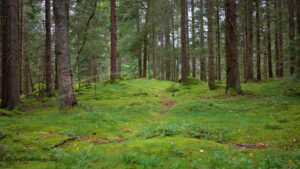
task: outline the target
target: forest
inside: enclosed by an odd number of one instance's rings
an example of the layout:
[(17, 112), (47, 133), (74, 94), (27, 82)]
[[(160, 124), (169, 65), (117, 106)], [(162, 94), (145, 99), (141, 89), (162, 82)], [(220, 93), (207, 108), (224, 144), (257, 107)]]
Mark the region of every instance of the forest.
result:
[(174, 169), (224, 169), (300, 169), (300, 0), (1, 0), (0, 5), (1, 16), (0, 57), (0, 168), (15, 168), (19, 169), (38, 168), (50, 169), (54, 168), (149, 169), (153, 168)]

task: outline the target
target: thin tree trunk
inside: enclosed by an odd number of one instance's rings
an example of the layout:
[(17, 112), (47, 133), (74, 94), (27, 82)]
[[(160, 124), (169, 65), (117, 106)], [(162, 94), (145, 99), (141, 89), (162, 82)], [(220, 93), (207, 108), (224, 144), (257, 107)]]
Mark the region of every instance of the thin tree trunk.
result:
[(111, 24), (111, 29), (110, 27), (111, 33), (111, 71), (110, 76), (111, 80), (115, 80), (113, 79), (117, 78), (117, 44), (117, 36), (116, 13), (116, 0), (110, 0), (111, 12), (110, 18)]
[(282, 5), (281, 7), (282, 2), (281, 1), (283, 0), (278, 0), (278, 17), (279, 33), (279, 60), (280, 64), (279, 71), (279, 76), (282, 77), (283, 77), (283, 71), (284, 73), (283, 69), (284, 67), (283, 58), (283, 54), (282, 50), (283, 46), (283, 34), (282, 13)]
[[(143, 58), (143, 78), (146, 78), (147, 74), (147, 70), (148, 56), (148, 33), (146, 30), (144, 37), (144, 51), (143, 55), (144, 53)], [(149, 8), (148, 6), (146, 13), (145, 24), (145, 28), (146, 28), (148, 24), (149, 12)]]
[(280, 68), (279, 53), (279, 38), (278, 34), (279, 30), (278, 25), (278, 17), (277, 0), (274, 0), (274, 25), (275, 23), (274, 37), (275, 53), (275, 59), (276, 63), (275, 61), (276, 66), (275, 68), (276, 76), (279, 77), (280, 77), (280, 70), (279, 66)]
[[(196, 35), (195, 30), (195, 5), (194, 0), (191, 0), (191, 5), (192, 21), (192, 46), (193, 50), (194, 50), (196, 45), (195, 42)], [(194, 77), (195, 79), (196, 75), (196, 58), (193, 54), (192, 59), (192, 77)]]
[(186, 39), (187, 41), (186, 34), (186, 4), (186, 0), (181, 0), (181, 47), (182, 57), (181, 66), (182, 64), (181, 73), (181, 78), (183, 83), (187, 83), (187, 77), (188, 73), (187, 64), (187, 54)]
[(226, 50), (226, 93), (231, 94), (237, 94), (241, 92), (240, 82), (238, 54), (237, 44), (236, 29), (236, 1), (234, 0), (225, 0), (225, 16), (226, 14), (225, 23), (225, 28), (226, 32), (225, 36)]
[(263, 43), (265, 48), (264, 51), (264, 60), (263, 64), (264, 74), (264, 80), (267, 80), (268, 76), (268, 51), (267, 36), (267, 31), (264, 32), (264, 36)]
[(152, 0), (152, 31), (153, 37), (152, 41), (153, 51), (152, 50), (153, 54), (153, 78), (156, 79), (157, 77), (157, 63), (156, 48), (156, 43), (157, 45), (156, 40), (157, 42), (156, 37), (157, 37), (156, 32), (156, 27), (155, 12), (155, 7), (156, 5), (155, 0)]
[(298, 0), (296, 2), (296, 6), (298, 10), (297, 11), (297, 41), (296, 41), (298, 46), (297, 51), (298, 60), (297, 61), (298, 72), (300, 72), (300, 47), (299, 49), (300, 41), (300, 1)]
[(160, 40), (162, 53), (160, 58), (160, 62), (161, 70), (160, 69), (161, 73), (161, 78), (159, 79), (164, 80), (165, 80), (165, 54), (164, 50), (165, 48), (163, 35), (162, 33), (158, 36), (160, 36), (159, 38)]
[(186, 44), (187, 51), (186, 58), (186, 62), (187, 76), (190, 76), (190, 48), (189, 33), (189, 15), (188, 0), (186, 3), (186, 10), (185, 8), (186, 16), (186, 39), (187, 37)]
[(248, 20), (247, 27), (247, 33), (248, 39), (247, 37), (248, 44), (247, 55), (248, 53), (247, 59), (248, 63), (247, 64), (248, 68), (247, 69), (247, 80), (252, 79), (254, 79), (253, 72), (253, 0), (246, 0), (248, 1), (247, 5), (248, 9), (248, 13), (247, 22)]
[(268, 58), (268, 66), (269, 78), (273, 78), (272, 63), (272, 59), (271, 44), (271, 33), (269, 32), (271, 32), (270, 28), (271, 30), (270, 25), (270, 15), (269, 2), (266, 2), (267, 16), (267, 42), (268, 46), (267, 44)]
[(288, 5), (289, 21), (289, 42), (290, 40), (289, 46), (290, 52), (289, 50), (290, 56), (290, 72), (292, 75), (295, 71), (295, 49), (293, 43), (293, 41), (295, 37), (295, 31), (294, 14), (294, 1), (292, 0), (288, 0)]
[(3, 81), (2, 90), (2, 108), (7, 108), (11, 110), (18, 104), (20, 103), (20, 71), (19, 66), (20, 66), (18, 54), (18, 30), (18, 4), (17, 0), (3, 0), (2, 3), (2, 64)]
[(65, 7), (68, 1), (64, 0), (54, 0), (53, 3), (54, 8), (55, 24), (56, 47), (57, 66), (58, 74), (59, 93), (60, 97), (60, 107), (72, 107), (77, 105), (77, 102), (74, 93), (73, 88), (72, 73), (70, 61), (69, 43), (68, 36), (68, 24), (67, 11)]
[(208, 41), (209, 59), (208, 71), (209, 77), (208, 82), (209, 88), (210, 90), (214, 90), (216, 88), (215, 83), (215, 71), (214, 56), (214, 52), (213, 35), (213, 23), (212, 12), (213, 6), (212, 1), (207, 1), (207, 11), (208, 29)]
[(259, 0), (256, 0), (256, 46), (257, 44), (256, 48), (257, 62), (256, 66), (257, 70), (257, 80), (260, 81), (261, 79), (261, 59), (260, 42), (260, 5)]
[(200, 0), (200, 20), (199, 18), (200, 22), (200, 46), (201, 50), (200, 61), (200, 80), (205, 81), (206, 81), (206, 59), (204, 43), (204, 23), (203, 19), (204, 15), (203, 2), (205, 0)]
[(45, 50), (45, 64), (46, 84), (46, 92), (49, 97), (52, 96), (53, 92), (52, 94), (53, 87), (52, 86), (52, 69), (51, 52), (51, 4), (50, 0), (45, 0), (46, 5), (45, 3), (46, 22), (46, 33)]
[(166, 13), (165, 17), (166, 21), (164, 25), (165, 25), (165, 40), (166, 44), (165, 42), (166, 61), (165, 59), (166, 63), (165, 62), (166, 69), (166, 80), (170, 80), (171, 72), (170, 73), (171, 69), (170, 64), (171, 60), (170, 49), (170, 21), (169, 23), (170, 18), (169, 9), (168, 11), (169, 6), (169, 2), (168, 1), (164, 2), (166, 3), (166, 10), (165, 8)]
[(216, 13), (216, 33), (217, 49), (217, 58), (216, 65), (217, 63), (216, 70), (216, 77), (220, 82), (221, 80), (221, 62), (220, 45), (220, 26), (219, 19), (220, 21), (219, 12), (219, 0), (216, 0), (216, 10), (217, 8)]

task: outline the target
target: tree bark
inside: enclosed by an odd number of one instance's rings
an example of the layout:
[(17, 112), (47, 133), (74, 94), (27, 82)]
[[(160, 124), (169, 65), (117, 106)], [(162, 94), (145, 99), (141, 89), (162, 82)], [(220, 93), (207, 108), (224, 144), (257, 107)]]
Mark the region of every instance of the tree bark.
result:
[(164, 51), (165, 47), (164, 41), (163, 34), (162, 32), (159, 36), (161, 47), (160, 47), (162, 51), (160, 58), (160, 67), (161, 67), (160, 71), (161, 75), (160, 79), (163, 80), (165, 80), (165, 49)]
[(52, 94), (53, 87), (52, 86), (52, 69), (51, 52), (51, 4), (50, 0), (45, 0), (46, 5), (45, 3), (46, 22), (46, 33), (45, 50), (45, 64), (46, 84), (46, 92), (48, 96), (52, 96), (53, 92)]
[(171, 60), (170, 49), (170, 21), (169, 23), (170, 18), (169, 9), (168, 11), (169, 6), (169, 2), (167, 0), (166, 3), (165, 1), (166, 5), (165, 12), (166, 10), (166, 16), (165, 14), (166, 21), (164, 25), (165, 25), (165, 40), (166, 44), (165, 42), (166, 60), (165, 58), (166, 64), (165, 62), (166, 70), (166, 80), (170, 80), (171, 70), (170, 64)]
[(57, 66), (58, 80), (60, 100), (60, 107), (72, 107), (77, 105), (77, 101), (75, 97), (72, 84), (73, 84), (72, 77), (72, 73), (70, 61), (69, 43), (68, 36), (68, 24), (67, 11), (65, 7), (67, 3), (67, 0), (54, 0), (53, 3), (54, 8), (55, 24), (56, 47)]
[(118, 75), (117, 68), (117, 33), (116, 16), (116, 0), (110, 0), (111, 12), (110, 18), (111, 26), (110, 30), (111, 32), (111, 69), (110, 76), (111, 80), (112, 80), (116, 79)]
[(288, 5), (289, 21), (289, 42), (290, 40), (289, 46), (290, 52), (289, 50), (290, 58), (290, 72), (292, 75), (295, 71), (295, 50), (293, 42), (295, 37), (295, 29), (294, 12), (294, 1), (292, 0), (288, 0)]
[(272, 63), (272, 59), (271, 44), (271, 37), (270, 18), (270, 14), (269, 3), (267, 0), (266, 5), (267, 15), (266, 13), (267, 21), (267, 47), (268, 63), (268, 68), (269, 78), (273, 78)]
[(204, 43), (204, 23), (203, 19), (204, 15), (203, 2), (203, 0), (200, 0), (200, 20), (199, 18), (200, 26), (200, 48), (201, 52), (200, 61), (200, 80), (205, 81), (206, 81), (206, 59)]
[(220, 21), (219, 10), (219, 0), (216, 0), (216, 10), (217, 8), (216, 13), (216, 34), (217, 48), (217, 52), (216, 56), (217, 56), (216, 63), (217, 67), (216, 65), (216, 79), (220, 81), (221, 81), (221, 62), (220, 45), (220, 26), (219, 19)]
[(20, 93), (22, 94), (24, 90), (23, 82), (24, 68), (24, 0), (21, 0), (20, 9)]
[(259, 0), (256, 0), (256, 51), (257, 59), (256, 57), (257, 62), (256, 66), (257, 70), (257, 80), (260, 81), (261, 79), (261, 57), (260, 40), (260, 5)]
[(187, 83), (187, 77), (188, 73), (187, 66), (187, 56), (186, 39), (187, 41), (186, 34), (186, 4), (186, 0), (181, 0), (181, 53), (181, 67), (182, 65), (181, 72), (181, 78), (183, 83)]
[(2, 108), (7, 108), (10, 110), (14, 109), (15, 106), (20, 103), (20, 71), (19, 66), (20, 66), (18, 54), (18, 14), (18, 4), (17, 0), (3, 0), (2, 3), (2, 64), (3, 79), (2, 92)]
[(274, 0), (274, 26), (275, 24), (274, 37), (275, 53), (275, 63), (276, 67), (275, 68), (276, 76), (279, 77), (280, 77), (280, 69), (279, 52), (279, 36), (278, 34), (279, 30), (278, 25), (278, 15), (277, 0)]
[(240, 82), (238, 54), (237, 46), (236, 27), (236, 1), (234, 0), (225, 0), (225, 28), (226, 32), (225, 36), (226, 54), (226, 93), (231, 94), (239, 94), (241, 91)]
[(157, 63), (156, 48), (157, 42), (156, 44), (157, 38), (156, 40), (157, 36), (156, 31), (155, 9), (156, 4), (155, 0), (152, 0), (152, 43), (153, 49), (152, 47), (153, 57), (153, 78), (156, 79), (157, 77)]
[(208, 71), (209, 77), (208, 82), (209, 88), (210, 90), (214, 90), (216, 88), (215, 83), (215, 71), (214, 56), (214, 52), (213, 35), (213, 23), (212, 12), (213, 6), (212, 1), (207, 1), (207, 11), (208, 29), (208, 41), (209, 59)]
[(247, 55), (248, 53), (247, 60), (247, 80), (252, 79), (254, 79), (253, 72), (253, 0), (246, 0), (248, 1), (247, 5), (248, 9), (247, 24), (247, 33), (248, 39), (247, 37), (248, 44)]
[(149, 7), (148, 7), (146, 12), (145, 25), (144, 40), (144, 46), (143, 61), (143, 78), (146, 78), (147, 74), (147, 70), (148, 58), (148, 32), (147, 28), (149, 16)]
[[(298, 58), (297, 63), (298, 72), (300, 72), (300, 46), (299, 48), (300, 44), (300, 1), (298, 0), (296, 2), (296, 6), (298, 10), (297, 11), (297, 38), (296, 42), (298, 47), (297, 50), (297, 54)], [(280, 1), (282, 0), (278, 0)]]
[(281, 1), (283, 0), (278, 0), (278, 18), (279, 32), (278, 37), (279, 35), (279, 67), (280, 65), (279, 70), (279, 76), (282, 77), (283, 77), (283, 72), (284, 72), (283, 70), (284, 66), (283, 59), (284, 61), (283, 56), (282, 50), (283, 46), (283, 34), (282, 13), (282, 5), (281, 7), (282, 2)]
[[(192, 48), (194, 52), (195, 48), (195, 44), (196, 46), (195, 41), (196, 37), (194, 36), (196, 36), (195, 29), (195, 5), (194, 0), (191, 0), (191, 5), (192, 21), (192, 26), (191, 24), (192, 32)], [(196, 56), (195, 58), (194, 53), (193, 51), (192, 60), (192, 77), (194, 77), (195, 79), (196, 75)]]

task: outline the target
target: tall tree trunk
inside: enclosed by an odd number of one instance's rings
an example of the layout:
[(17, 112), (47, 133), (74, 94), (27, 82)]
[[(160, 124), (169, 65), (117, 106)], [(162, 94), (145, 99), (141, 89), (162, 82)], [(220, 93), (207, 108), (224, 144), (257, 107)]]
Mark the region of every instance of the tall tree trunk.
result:
[[(143, 60), (143, 78), (146, 78), (147, 74), (147, 70), (148, 56), (148, 31), (146, 30), (144, 37), (144, 45)], [(149, 6), (147, 9), (145, 21), (145, 28), (146, 28), (148, 24), (149, 12)]]
[(248, 41), (248, 12), (247, 1), (249, 0), (244, 0), (244, 34), (245, 32), (244, 41), (244, 56), (243, 60), (244, 74), (244, 79), (248, 79), (248, 56), (249, 54), (248, 47), (249, 49), (248, 44), (249, 44)]
[(45, 0), (46, 5), (45, 3), (46, 22), (46, 33), (45, 50), (45, 64), (46, 84), (46, 92), (48, 96), (52, 96), (52, 69), (51, 52), (51, 4), (50, 0)]
[(110, 76), (111, 80), (113, 80), (118, 77), (117, 68), (117, 32), (116, 15), (116, 0), (110, 0), (111, 12), (110, 18), (111, 26), (110, 31), (111, 29), (111, 72)]
[(156, 40), (157, 42), (156, 37), (157, 39), (156, 31), (156, 27), (155, 12), (155, 8), (156, 10), (155, 6), (156, 6), (155, 0), (152, 0), (152, 39), (153, 37), (152, 41), (153, 51), (152, 50), (153, 54), (153, 78), (156, 79), (157, 77), (157, 62), (156, 47), (156, 43), (157, 45)]
[(226, 54), (226, 93), (231, 94), (237, 94), (241, 92), (240, 81), (239, 68), (238, 53), (237, 46), (236, 25), (236, 1), (234, 0), (225, 0), (225, 16), (226, 14), (225, 21), (225, 28), (226, 32), (225, 36)]
[(70, 61), (69, 43), (68, 36), (68, 24), (67, 11), (65, 7), (67, 3), (67, 0), (54, 0), (53, 3), (54, 8), (55, 24), (56, 47), (57, 66), (58, 76), (59, 91), (60, 99), (60, 107), (72, 107), (77, 105), (77, 101), (74, 94), (72, 83), (73, 83), (72, 78), (72, 73)]
[(260, 81), (261, 79), (261, 58), (260, 41), (260, 5), (259, 0), (256, 0), (256, 55), (257, 59), (255, 60), (257, 60), (256, 64), (257, 72), (256, 71), (257, 75), (257, 80)]
[(187, 41), (186, 34), (186, 0), (181, 0), (181, 51), (181, 66), (182, 64), (181, 73), (181, 78), (183, 83), (187, 83), (187, 77), (188, 73), (187, 66), (187, 56), (186, 39)]
[(263, 64), (264, 74), (264, 79), (265, 81), (268, 77), (268, 51), (267, 36), (267, 31), (265, 31), (264, 34), (263, 43), (265, 48), (264, 51), (264, 60)]
[(275, 61), (276, 66), (275, 68), (276, 76), (279, 77), (280, 77), (280, 69), (279, 52), (279, 38), (278, 34), (279, 30), (278, 25), (278, 17), (277, 0), (274, 0), (274, 25), (275, 23), (274, 37), (275, 53), (275, 59), (276, 63)]
[(186, 10), (185, 8), (186, 16), (186, 39), (187, 37), (186, 43), (187, 53), (186, 58), (186, 62), (187, 76), (190, 76), (190, 43), (189, 39), (190, 41), (189, 36), (189, 15), (188, 0), (186, 3)]
[(20, 9), (20, 59), (19, 57), (20, 61), (20, 93), (22, 94), (24, 90), (23, 82), (24, 68), (24, 62), (23, 64), (24, 58), (24, 0), (21, 0)]
[[(194, 52), (195, 48), (196, 43), (195, 45), (195, 43), (196, 39), (195, 41), (196, 37), (194, 36), (196, 36), (195, 29), (195, 5), (194, 0), (191, 0), (191, 5), (192, 21), (192, 26), (191, 24), (192, 32), (192, 49)], [(193, 51), (192, 60), (192, 77), (194, 77), (195, 79), (196, 75), (196, 56), (195, 58), (194, 53)]]
[(271, 44), (271, 32), (270, 28), (271, 30), (270, 25), (270, 14), (269, 3), (267, 0), (266, 4), (267, 14), (266, 13), (267, 21), (267, 43), (268, 59), (268, 68), (269, 78), (273, 78), (272, 63), (272, 59)]
[(213, 6), (212, 1), (207, 1), (207, 11), (208, 29), (208, 45), (209, 55), (208, 68), (208, 72), (209, 76), (208, 83), (210, 90), (214, 90), (216, 88), (215, 83), (215, 71), (214, 56), (214, 52), (213, 35), (213, 23), (212, 12)]
[[(137, 54), (138, 56), (137, 55), (138, 59), (138, 77), (141, 78), (142, 78), (142, 47), (141, 42), (139, 45), (138, 43), (138, 47), (137, 51), (138, 50)], [(136, 23), (137, 21), (137, 35), (140, 36), (140, 31), (141, 33), (140, 28), (140, 22), (139, 11), (137, 11), (137, 17), (138, 15), (137, 19)]]
[(20, 66), (18, 54), (18, 14), (18, 4), (17, 0), (3, 0), (2, 3), (2, 64), (3, 79), (2, 92), (2, 108), (7, 108), (11, 110), (14, 109), (15, 105), (20, 104), (20, 71), (19, 66)]
[(247, 0), (248, 2), (247, 6), (248, 8), (248, 13), (247, 21), (248, 21), (247, 26), (248, 28), (247, 30), (248, 34), (247, 32), (248, 39), (247, 37), (248, 43), (248, 49), (247, 55), (248, 53), (247, 59), (248, 63), (247, 64), (248, 68), (247, 69), (247, 80), (252, 79), (254, 79), (253, 72), (253, 0)]
[(203, 20), (204, 16), (203, 1), (205, 0), (200, 0), (200, 20), (199, 18), (200, 22), (200, 48), (201, 52), (200, 59), (200, 80), (205, 81), (206, 81), (206, 59), (204, 43), (204, 22)]
[(283, 57), (283, 53), (282, 51), (283, 45), (283, 34), (282, 13), (282, 5), (281, 7), (282, 2), (281, 1), (283, 0), (278, 0), (278, 17), (279, 33), (279, 61), (280, 62), (279, 73), (280, 77), (283, 77), (283, 73), (284, 72), (283, 70), (284, 66), (283, 59), (284, 61)]
[(165, 40), (166, 44), (165, 42), (166, 62), (165, 64), (166, 68), (166, 80), (170, 80), (171, 70), (170, 64), (171, 60), (170, 49), (170, 21), (169, 23), (170, 18), (169, 9), (168, 11), (169, 6), (169, 2), (168, 1), (164, 2), (166, 3), (166, 9), (165, 7), (166, 13), (165, 17), (166, 21), (164, 25), (165, 25)]
[(290, 52), (289, 50), (290, 56), (290, 72), (292, 75), (295, 71), (295, 49), (293, 43), (295, 36), (295, 31), (294, 14), (294, 0), (288, 0), (288, 5), (289, 21), (289, 37), (290, 45), (289, 43)]
[(176, 58), (177, 60), (177, 56), (175, 44), (175, 20), (174, 22), (175, 18), (175, 14), (173, 12), (172, 21), (171, 19), (172, 23), (172, 38), (173, 54), (173, 66), (172, 64), (173, 68), (173, 81), (177, 81), (177, 73), (176, 69), (177, 65)]
[(298, 10), (297, 11), (297, 39), (296, 43), (297, 41), (297, 47), (298, 45), (297, 50), (297, 58), (298, 56), (297, 60), (298, 59), (297, 61), (298, 73), (300, 73), (300, 46), (299, 48), (300, 44), (300, 9), (299, 11), (300, 7), (300, 1), (298, 0), (296, 2), (296, 6)]
[(164, 42), (163, 34), (162, 32), (159, 36), (161, 47), (160, 47), (162, 51), (162, 53), (160, 59), (160, 63), (161, 71), (160, 69), (161, 77), (160, 79), (163, 80), (165, 80), (165, 51), (164, 53), (165, 49), (164, 51), (165, 47)]
[(217, 52), (216, 57), (217, 55), (216, 66), (217, 64), (216, 69), (216, 76), (217, 80), (221, 81), (221, 62), (220, 45), (220, 26), (219, 19), (220, 21), (219, 12), (219, 0), (216, 0), (216, 10), (217, 8), (216, 13), (216, 34), (217, 48)]

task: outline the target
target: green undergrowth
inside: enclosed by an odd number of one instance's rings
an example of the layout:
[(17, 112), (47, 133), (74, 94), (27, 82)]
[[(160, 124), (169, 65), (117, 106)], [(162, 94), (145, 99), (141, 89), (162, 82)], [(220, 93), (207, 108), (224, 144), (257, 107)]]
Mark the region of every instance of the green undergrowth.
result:
[[(217, 90), (209, 91), (207, 83), (188, 77), (189, 85), (183, 85), (173, 82), (155, 80), (122, 78), (116, 80), (113, 84), (109, 81), (82, 85), (78, 94), (78, 86), (74, 86), (79, 105), (75, 108), (59, 110), (59, 103), (58, 96), (50, 98), (40, 97), (38, 91), (22, 97), (22, 104), (12, 111), (0, 109), (0, 168), (119, 168), (245, 168), (299, 168), (300, 164), (300, 124), (300, 83), (289, 79), (271, 79), (267, 81), (241, 83), (242, 94), (237, 96), (225, 95), (225, 82), (217, 81)], [(72, 137), (77, 137), (77, 140), (49, 150), (45, 149)], [(263, 145), (262, 149), (245, 149), (235, 146), (236, 144), (251, 145), (249, 144)], [(35, 160), (39, 158), (46, 160), (55, 159), (54, 161), (47, 161)], [(34, 160), (24, 160), (24, 158), (37, 158)]]

